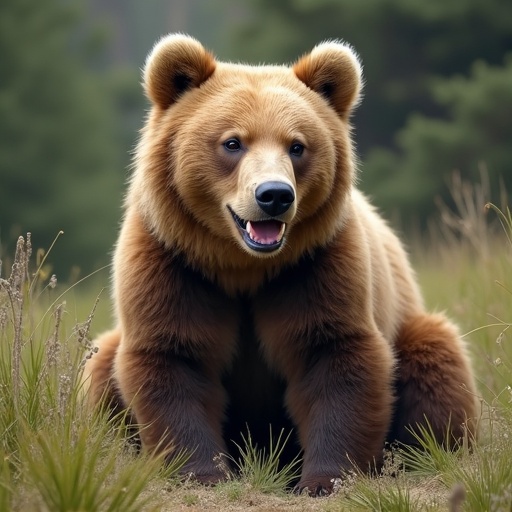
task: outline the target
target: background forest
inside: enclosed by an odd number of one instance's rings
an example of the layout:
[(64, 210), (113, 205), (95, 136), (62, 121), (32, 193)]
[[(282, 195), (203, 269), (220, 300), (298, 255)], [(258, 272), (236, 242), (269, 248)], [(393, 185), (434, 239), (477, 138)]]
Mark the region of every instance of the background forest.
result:
[(35, 247), (48, 247), (60, 229), (65, 232), (49, 259), (63, 279), (85, 273), (107, 264), (121, 214), (122, 189), (129, 173), (130, 156), (147, 107), (139, 82), (144, 59), (154, 42), (168, 31), (188, 32), (202, 41), (222, 59), (252, 62), (290, 62), (323, 39), (341, 38), (351, 43), (361, 56), (366, 76), (365, 97), (353, 120), (361, 165), (360, 184), (387, 216), (405, 230), (423, 228), (436, 212), (436, 197), (449, 202), (448, 181), (455, 168), (469, 181), (475, 181), (484, 167), (490, 176), (491, 190), (512, 189), (512, 123), (512, 3), (507, 0), (460, 0), (419, 2), (412, 0), (220, 0), (86, 0), (2, 0), (0, 7), (0, 241), (8, 254), (19, 234), (31, 230)]

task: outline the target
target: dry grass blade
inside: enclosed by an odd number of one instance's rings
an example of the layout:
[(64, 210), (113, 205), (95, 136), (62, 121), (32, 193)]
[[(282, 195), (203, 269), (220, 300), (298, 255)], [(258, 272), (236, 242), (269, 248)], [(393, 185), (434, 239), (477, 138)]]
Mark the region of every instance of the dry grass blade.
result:
[(487, 259), (489, 255), (489, 229), (485, 206), (488, 202), (490, 195), (490, 184), (487, 170), (480, 166), (480, 182), (476, 184), (462, 180), (460, 172), (456, 171), (452, 174), (452, 178), (449, 188), (451, 197), (455, 207), (455, 212), (443, 202), (440, 198), (436, 198), (436, 203), (440, 213), (442, 222), (440, 228), (446, 240), (451, 244), (462, 238), (468, 242), (474, 251), (478, 253), (482, 258)]

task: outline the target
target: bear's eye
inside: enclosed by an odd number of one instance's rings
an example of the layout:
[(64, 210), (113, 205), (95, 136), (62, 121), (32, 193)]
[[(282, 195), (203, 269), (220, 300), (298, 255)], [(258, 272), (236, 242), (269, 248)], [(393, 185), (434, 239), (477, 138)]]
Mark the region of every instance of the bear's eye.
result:
[(235, 138), (231, 138), (224, 142), (224, 146), (227, 151), (234, 152), (240, 151), (242, 147), (240, 142), (239, 140)]
[(296, 142), (291, 145), (291, 146), (289, 150), (290, 155), (294, 156), (299, 157), (303, 154), (305, 148), (303, 144)]

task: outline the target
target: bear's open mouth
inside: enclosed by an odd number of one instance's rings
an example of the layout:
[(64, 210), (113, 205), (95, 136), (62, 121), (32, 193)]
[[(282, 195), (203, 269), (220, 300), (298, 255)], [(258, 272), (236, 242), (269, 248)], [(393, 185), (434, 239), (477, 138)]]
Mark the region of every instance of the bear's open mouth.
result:
[(250, 221), (240, 218), (228, 205), (228, 208), (241, 234), (244, 241), (248, 247), (254, 250), (262, 252), (271, 252), (277, 250), (282, 244), (286, 227), (285, 223), (275, 219), (262, 220), (258, 221)]

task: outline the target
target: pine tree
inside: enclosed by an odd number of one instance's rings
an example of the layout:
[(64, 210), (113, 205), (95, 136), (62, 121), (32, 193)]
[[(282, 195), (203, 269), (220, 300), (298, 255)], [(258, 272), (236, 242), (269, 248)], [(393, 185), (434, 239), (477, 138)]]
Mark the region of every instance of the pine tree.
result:
[(107, 261), (107, 253), (115, 237), (121, 185), (124, 180), (122, 146), (116, 132), (114, 102), (108, 80), (95, 69), (90, 50), (95, 47), (95, 33), (84, 21), (84, 15), (76, 6), (56, 0), (1, 0), (0, 9), (0, 236), (4, 245), (25, 231), (32, 231), (36, 246), (48, 248), (59, 229), (65, 232), (51, 258), (58, 266), (61, 275), (75, 264), (87, 270)]

